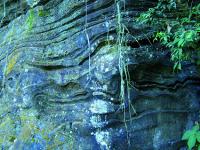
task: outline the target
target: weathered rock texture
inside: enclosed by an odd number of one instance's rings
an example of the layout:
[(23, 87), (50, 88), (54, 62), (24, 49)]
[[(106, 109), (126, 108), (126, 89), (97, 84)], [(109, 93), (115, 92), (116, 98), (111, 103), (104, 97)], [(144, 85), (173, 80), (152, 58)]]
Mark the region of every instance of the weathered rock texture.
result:
[[(120, 102), (120, 87), (121, 81), (119, 69), (119, 54), (117, 42), (117, 6), (114, 0), (41, 0), (13, 1), (9, 0), (5, 2), (0, 2), (0, 15), (1, 19), (0, 38), (0, 57), (1, 109), (1, 129), (0, 134), (2, 147), (6, 149), (44, 149), (48, 147), (52, 149), (103, 149), (119, 150), (123, 149), (150, 150), (179, 149), (185, 145), (181, 141), (181, 136), (185, 130), (191, 127), (195, 121), (199, 121), (200, 95), (200, 68), (189, 62), (185, 62), (183, 70), (173, 74), (169, 51), (158, 43), (152, 43), (151, 37), (154, 31), (152, 28), (136, 23), (133, 19), (147, 9), (154, 6), (156, 2), (149, 0), (126, 0), (125, 7), (121, 5), (122, 24), (127, 27), (125, 44), (122, 48), (123, 61), (129, 72), (130, 78), (129, 84), (130, 100), (128, 100), (128, 92), (125, 92), (125, 103)], [(47, 128), (51, 123), (58, 128), (48, 130), (43, 137), (43, 128)], [(55, 139), (61, 132), (65, 136), (53, 144), (51, 134)], [(41, 124), (45, 127), (40, 128)], [(9, 134), (8, 138), (5, 134)]]

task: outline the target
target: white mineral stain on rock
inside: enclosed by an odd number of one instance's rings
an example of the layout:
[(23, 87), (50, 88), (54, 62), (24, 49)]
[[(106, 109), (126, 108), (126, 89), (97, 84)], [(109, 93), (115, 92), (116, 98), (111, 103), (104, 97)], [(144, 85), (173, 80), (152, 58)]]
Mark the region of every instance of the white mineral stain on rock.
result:
[(90, 117), (90, 121), (91, 125), (95, 128), (101, 128), (108, 124), (109, 123), (105, 120), (107, 119), (103, 120), (101, 119), (100, 115), (95, 115), (97, 116), (92, 116)]
[(24, 95), (22, 101), (23, 99), (23, 105), (22, 103), (23, 107), (31, 107), (32, 105), (32, 101), (30, 96), (26, 94)]
[(105, 68), (105, 72), (108, 72), (109, 70), (109, 68)]
[(90, 121), (93, 127), (98, 128), (102, 126), (102, 124), (100, 116), (98, 115), (99, 116), (94, 116), (90, 117)]
[(103, 90), (106, 91), (108, 90), (108, 86), (107, 85), (103, 85)]
[(97, 114), (102, 114), (110, 112), (113, 112), (114, 110), (114, 105), (110, 103), (112, 102), (108, 102), (101, 100), (93, 100), (95, 101), (91, 104), (89, 109), (92, 113)]
[(110, 148), (109, 144), (110, 146), (110, 136), (108, 131), (99, 131), (95, 133), (95, 137), (98, 144), (99, 143), (101, 145), (102, 149), (104, 149), (109, 150)]
[(112, 71), (112, 74), (116, 74), (118, 70), (118, 68), (114, 68)]
[(100, 100), (95, 100), (91, 105), (90, 107), (90, 111), (93, 113), (97, 113), (101, 114), (109, 112), (108, 111), (108, 107), (107, 102)]
[(27, 4), (31, 7), (35, 6), (40, 0), (26, 0)]
[(159, 148), (159, 144), (162, 138), (161, 135), (161, 131), (160, 130), (156, 130), (155, 133), (154, 137), (153, 138), (153, 146), (156, 150), (157, 149)]
[(109, 24), (111, 24), (107, 21), (106, 20), (105, 25), (108, 29), (109, 28)]
[(109, 37), (110, 40), (114, 40), (114, 37), (112, 36)]

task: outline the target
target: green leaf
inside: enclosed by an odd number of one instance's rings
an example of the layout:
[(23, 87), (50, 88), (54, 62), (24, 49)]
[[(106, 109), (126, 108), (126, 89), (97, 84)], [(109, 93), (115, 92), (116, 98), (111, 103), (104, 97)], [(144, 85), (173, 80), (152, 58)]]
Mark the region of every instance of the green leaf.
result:
[(198, 147), (198, 150), (200, 150), (200, 144)]
[(190, 130), (188, 131), (186, 131), (183, 136), (182, 139), (182, 140), (186, 140), (190, 138), (189, 137), (192, 135), (192, 131)]
[(185, 23), (189, 23), (190, 21), (190, 19), (185, 17), (185, 18), (180, 19), (182, 24)]
[(193, 35), (194, 37), (194, 32), (193, 31), (189, 31), (185, 33), (185, 38), (190, 39), (192, 39)]
[(179, 62), (176, 62), (173, 67), (174, 72), (175, 71), (177, 67), (178, 63)]
[(178, 45), (177, 43), (178, 47), (183, 47), (184, 43), (184, 39), (182, 38), (178, 41)]
[(197, 141), (200, 143), (200, 132), (199, 130), (196, 134)]
[(178, 52), (179, 58), (182, 58), (183, 57), (183, 53), (181, 48), (177, 50), (179, 51)]
[(191, 136), (190, 136), (187, 143), (189, 150), (191, 150), (195, 145), (196, 141), (196, 137), (193, 135)]
[(180, 70), (182, 69), (182, 68), (180, 61), (178, 64), (178, 68), (176, 69)]
[(200, 27), (196, 28), (196, 31), (199, 32), (200, 32)]

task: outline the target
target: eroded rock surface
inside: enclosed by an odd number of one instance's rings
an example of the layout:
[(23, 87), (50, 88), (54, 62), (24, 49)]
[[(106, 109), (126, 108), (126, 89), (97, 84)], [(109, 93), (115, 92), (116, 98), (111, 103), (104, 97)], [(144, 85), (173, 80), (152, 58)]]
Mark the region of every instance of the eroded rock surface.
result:
[[(121, 48), (124, 63), (129, 73), (128, 91), (125, 85), (125, 102), (120, 101), (120, 92), (121, 80), (119, 66), (119, 59), (120, 55), (117, 43), (118, 38), (117, 31), (117, 6), (114, 0), (54, 0), (44, 1), (22, 0), (23, 8), (18, 2), (8, 1), (5, 4), (9, 4), (6, 15), (2, 10), (0, 14), (2, 21), (0, 32), (0, 58), (1, 108), (0, 137), (4, 137), (0, 142), (4, 148), (17, 149), (43, 149), (47, 148), (55, 149), (59, 147), (63, 149), (105, 149), (118, 150), (125, 149), (158, 150), (179, 149), (185, 145), (181, 141), (181, 136), (185, 130), (191, 127), (195, 121), (199, 120), (200, 98), (200, 68), (189, 62), (185, 62), (183, 70), (173, 74), (169, 51), (158, 43), (152, 43), (153, 28), (134, 22), (134, 19), (142, 12), (155, 5), (154, 1), (135, 1), (127, 0), (125, 5), (120, 5), (122, 16), (121, 22), (127, 27), (125, 44)], [(0, 2), (0, 8), (5, 7), (4, 2)]]

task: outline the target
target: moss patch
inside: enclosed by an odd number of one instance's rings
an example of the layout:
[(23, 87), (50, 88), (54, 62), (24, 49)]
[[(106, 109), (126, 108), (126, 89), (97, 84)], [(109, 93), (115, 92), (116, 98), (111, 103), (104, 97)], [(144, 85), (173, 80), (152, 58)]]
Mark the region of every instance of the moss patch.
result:
[(19, 54), (17, 54), (13, 56), (8, 58), (8, 62), (6, 68), (5, 73), (6, 77), (13, 69), (15, 65), (16, 64), (19, 57)]

